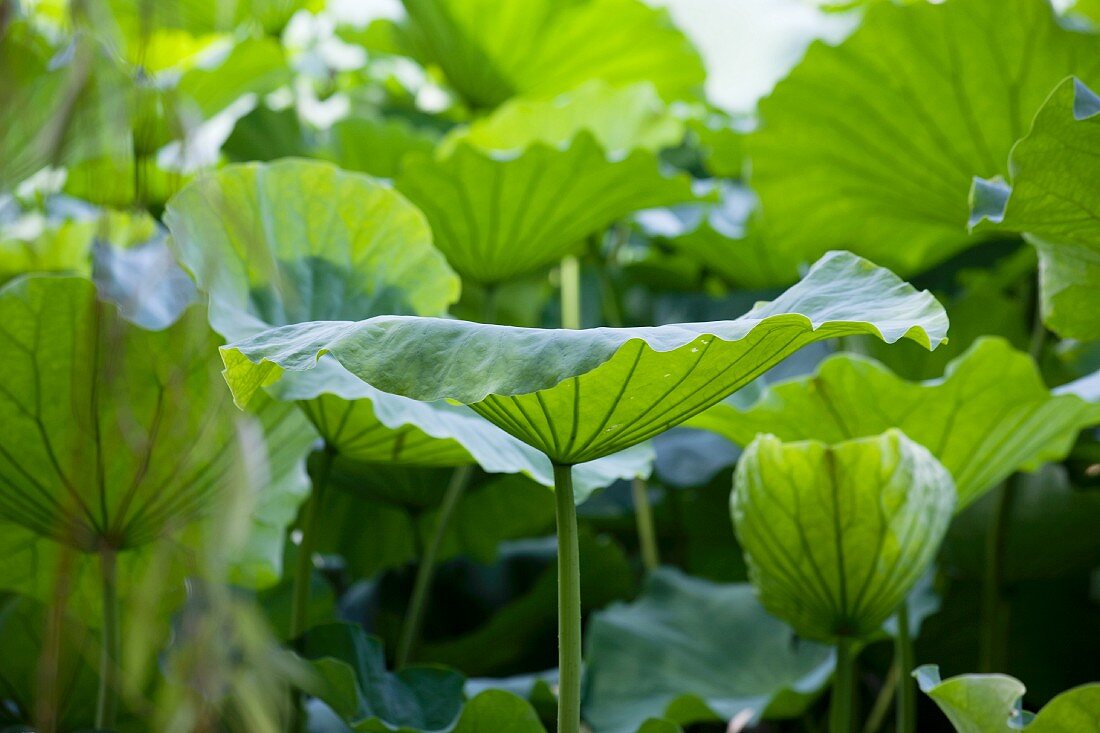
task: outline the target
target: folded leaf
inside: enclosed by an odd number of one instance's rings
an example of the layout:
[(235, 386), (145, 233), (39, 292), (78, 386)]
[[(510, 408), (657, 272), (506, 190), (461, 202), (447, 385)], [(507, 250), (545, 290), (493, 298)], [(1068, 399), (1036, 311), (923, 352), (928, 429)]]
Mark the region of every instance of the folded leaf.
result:
[(437, 246), (462, 277), (485, 284), (500, 283), (547, 267), (583, 246), (585, 238), (633, 211), (687, 201), (694, 197), (687, 176), (663, 176), (655, 153), (637, 148), (624, 157), (610, 157), (591, 131), (584, 129), (560, 146), (537, 142), (509, 154), (481, 148), (460, 136), (451, 142), (451, 150), (436, 156), (409, 154), (396, 182), (397, 188), (423, 210), (432, 226)]
[(642, 595), (631, 604), (617, 604), (592, 616), (588, 629), (586, 656), (587, 665), (584, 719), (603, 733), (633, 733), (650, 717), (664, 717), (681, 724), (710, 720), (728, 720), (744, 714), (746, 721), (764, 717), (796, 717), (806, 710), (831, 675), (834, 661), (831, 649), (811, 642), (796, 643), (788, 626), (769, 615), (760, 605), (750, 584), (720, 585), (687, 576), (671, 568), (661, 568), (650, 575)]
[(906, 275), (920, 272), (979, 241), (966, 231), (970, 177), (1006, 175), (1009, 149), (1022, 134), (1052, 87), (1069, 74), (1100, 82), (1100, 36), (1070, 30), (1059, 21), (1047, 0), (953, 0), (942, 3), (871, 3), (857, 31), (837, 47), (816, 42), (791, 74), (760, 105), (761, 128), (748, 139), (752, 186), (761, 199), (766, 232), (763, 242), (787, 261), (787, 279), (793, 279), (797, 264), (815, 259), (823, 250), (843, 246)]
[(316, 322), (273, 329), (222, 348), (226, 378), (239, 404), (245, 405), (260, 386), (273, 383), (284, 373), (316, 369), (320, 355), (330, 354), (355, 376), (381, 390), (425, 401), (448, 399), (464, 402), (511, 434), (563, 464), (581, 463), (620, 451), (660, 433), (708, 407), (745, 384), (805, 344), (841, 335), (872, 334), (889, 343), (908, 337), (930, 349), (945, 340), (947, 317), (930, 293), (918, 292), (888, 272), (847, 253), (830, 253), (814, 266), (805, 279), (772, 302), (762, 303), (737, 320), (643, 328), (572, 330), (526, 329), (429, 318), (381, 317), (359, 322)]
[(743, 446), (760, 433), (772, 433), (786, 441), (813, 439), (829, 443), (878, 434), (893, 426), (930, 450), (954, 476), (961, 510), (1018, 469), (1032, 470), (1045, 462), (1065, 458), (1082, 428), (1100, 423), (1100, 407), (1071, 394), (1056, 395), (1047, 389), (1032, 358), (998, 338), (982, 338), (949, 365), (942, 379), (920, 382), (905, 381), (875, 360), (852, 354), (835, 355), (822, 363), (815, 374), (771, 386), (753, 405), (742, 410), (728, 404), (720, 404), (691, 419), (688, 425), (716, 432)]
[(784, 443), (772, 435), (761, 435), (747, 447), (736, 468), (731, 507), (736, 533), (743, 548), (750, 575), (765, 608), (808, 638), (831, 641), (839, 637), (864, 638), (877, 631), (902, 602), (936, 555), (955, 506), (955, 490), (950, 474), (928, 451), (894, 428), (878, 436), (829, 445), (816, 441)]
[(1030, 733), (1100, 733), (1100, 718), (1096, 715), (1100, 707), (1100, 683), (1086, 684), (1057, 695), (1034, 716), (1022, 711), (1020, 702), (1026, 688), (1020, 681), (1006, 675), (996, 674), (973, 674), (961, 675), (941, 681), (938, 666), (924, 665), (913, 672), (923, 692), (933, 699), (948, 718), (958, 733), (1010, 733), (1024, 729)]
[[(1029, 133), (1012, 149), (1010, 168), (1012, 172), (1012, 188), (993, 182), (976, 179), (972, 199), (972, 222), (981, 231), (992, 229), (1024, 233), (1039, 253), (1043, 321), (1063, 337), (1089, 340), (1100, 338), (1100, 209), (1100, 176), (1097, 172), (1097, 161), (1100, 157), (1100, 98), (1078, 79), (1066, 79), (1056, 88), (1036, 116)], [(981, 222), (988, 218), (993, 226)]]

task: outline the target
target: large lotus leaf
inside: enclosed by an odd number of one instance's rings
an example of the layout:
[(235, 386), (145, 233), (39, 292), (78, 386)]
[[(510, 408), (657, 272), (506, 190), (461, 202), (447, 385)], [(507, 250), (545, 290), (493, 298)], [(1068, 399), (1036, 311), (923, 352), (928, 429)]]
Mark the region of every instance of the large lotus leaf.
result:
[(1080, 429), (1100, 422), (1100, 407), (1071, 394), (1053, 394), (1046, 387), (1032, 358), (998, 338), (982, 338), (949, 365), (942, 379), (920, 382), (904, 381), (878, 362), (855, 354), (839, 354), (824, 361), (813, 375), (773, 385), (751, 406), (742, 409), (723, 403), (693, 418), (688, 424), (718, 433), (743, 446), (760, 433), (772, 433), (787, 441), (812, 439), (831, 443), (880, 433), (891, 427), (899, 427), (909, 437), (928, 448), (954, 475), (961, 510), (1018, 469), (1033, 470), (1042, 463), (1066, 457)]
[(426, 63), (438, 65), (456, 90), (474, 107), (493, 107), (518, 94), (552, 96), (574, 88), (593, 78), (617, 85), (648, 80), (665, 99), (696, 98), (706, 76), (699, 56), (685, 36), (671, 24), (666, 11), (651, 8), (636, 0), (533, 0), (505, 8), (493, 0), (404, 0), (409, 17), (402, 34), (409, 51)]
[(1012, 733), (1022, 729), (1032, 733), (1100, 733), (1100, 683), (1086, 684), (1057, 695), (1035, 715), (1022, 711), (1020, 701), (1026, 689), (1020, 681), (1010, 676), (998, 674), (971, 674), (961, 675), (941, 681), (938, 666), (925, 664), (913, 673), (923, 691), (933, 699), (950, 721), (958, 733)]
[(736, 468), (731, 506), (736, 532), (763, 605), (806, 637), (831, 641), (843, 636), (859, 638), (873, 634), (894, 613), (935, 556), (955, 508), (955, 490), (950, 474), (927, 450), (894, 428), (879, 436), (851, 440), (831, 445), (816, 441), (784, 443), (772, 435), (761, 435), (747, 447)]
[(441, 314), (458, 296), (459, 282), (432, 246), (430, 229), (419, 211), (388, 186), (365, 175), (346, 172), (324, 162), (291, 159), (274, 162), (230, 165), (189, 184), (169, 202), (165, 218), (179, 257), (209, 296), (211, 321), (216, 331), (233, 340), (270, 326), (313, 320), (365, 317), (382, 313)]
[(562, 147), (536, 142), (521, 150), (505, 153), (483, 149), (459, 137), (449, 151), (433, 156), (409, 154), (395, 186), (424, 211), (433, 228), (436, 244), (453, 267), (465, 278), (485, 284), (501, 283), (544, 268), (581, 247), (585, 238), (633, 211), (691, 200), (694, 196), (687, 176), (664, 176), (655, 153), (640, 148), (623, 157), (610, 157), (590, 130), (582, 130)]
[(760, 197), (766, 226), (764, 242), (787, 260), (786, 278), (793, 279), (798, 263), (812, 261), (824, 250), (841, 245), (907, 275), (921, 271), (978, 241), (966, 231), (971, 177), (1005, 175), (1009, 149), (1021, 136), (1052, 87), (1072, 72), (1088, 80), (1100, 79), (1100, 36), (1068, 30), (1059, 22), (1047, 0), (952, 0), (942, 3), (872, 3), (859, 29), (837, 47), (816, 42), (791, 74), (760, 105), (761, 127), (748, 141), (752, 185)]
[(441, 667), (407, 667), (397, 672), (386, 670), (382, 641), (367, 635), (360, 627), (342, 623), (312, 627), (301, 640), (303, 656), (312, 663), (317, 678), (309, 690), (326, 703), (357, 733), (426, 733), (452, 730), (462, 706), (464, 677), (458, 672)]
[(684, 136), (684, 126), (662, 101), (651, 84), (643, 82), (623, 87), (613, 87), (599, 80), (594, 80), (550, 100), (518, 98), (503, 105), (492, 114), (477, 120), (454, 134), (445, 145), (461, 139), (485, 150), (518, 150), (537, 142), (555, 146), (563, 146), (581, 130), (589, 130), (605, 150), (618, 152), (641, 148), (656, 150), (678, 144)]
[(6, 426), (0, 448), (0, 517), (88, 552), (106, 545), (120, 549), (138, 546), (159, 537), (166, 529), (182, 527), (207, 509), (207, 502), (234, 473), (245, 445), (238, 433), (237, 419), (210, 358), (217, 344), (200, 309), (189, 310), (178, 323), (161, 332), (145, 331), (122, 321), (113, 305), (98, 302), (93, 284), (80, 278), (31, 277), (14, 280), (0, 291), (0, 350), (6, 357), (6, 375), (0, 390), (0, 420)]
[(1043, 321), (1064, 338), (1100, 339), (1100, 209), (1100, 176), (1097, 172), (1097, 161), (1100, 156), (1100, 98), (1078, 79), (1068, 79), (1058, 86), (1038, 113), (1028, 134), (1013, 148), (1011, 156), (1012, 188), (978, 180), (974, 190), (974, 224), (987, 216), (998, 229), (1025, 233), (1039, 253)]
[(426, 401), (451, 399), (471, 405), (477, 412), (562, 465), (581, 463), (620, 451), (667, 430), (738, 389), (805, 344), (841, 335), (872, 334), (890, 343), (908, 337), (932, 349), (946, 338), (947, 315), (929, 293), (916, 291), (890, 273), (848, 253), (830, 253), (814, 266), (804, 280), (771, 302), (761, 303), (737, 320), (643, 328), (571, 330), (527, 329), (431, 318), (381, 317), (359, 322), (321, 322), (277, 328), (223, 348), (225, 374), (239, 404), (246, 404), (257, 389), (278, 379), (284, 370), (299, 372), (315, 369), (321, 354), (330, 353), (350, 372), (378, 389)]
[(753, 721), (762, 717), (793, 717), (801, 714), (828, 681), (835, 663), (832, 649), (810, 642), (797, 642), (789, 626), (769, 615), (756, 598), (751, 584), (722, 585), (687, 576), (672, 568), (661, 568), (650, 574), (643, 594), (631, 604), (617, 604), (595, 614), (589, 624), (586, 651), (587, 670), (583, 713), (585, 720), (601, 733), (632, 733), (649, 717), (663, 717), (683, 725), (701, 720), (729, 720), (741, 714)]

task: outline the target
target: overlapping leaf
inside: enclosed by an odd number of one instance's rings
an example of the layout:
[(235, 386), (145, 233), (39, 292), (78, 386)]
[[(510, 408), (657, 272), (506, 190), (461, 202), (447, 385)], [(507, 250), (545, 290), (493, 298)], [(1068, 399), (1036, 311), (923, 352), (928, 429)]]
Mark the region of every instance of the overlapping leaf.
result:
[(1032, 359), (1000, 339), (984, 337), (949, 365), (942, 379), (920, 382), (905, 381), (874, 360), (849, 353), (828, 358), (814, 375), (771, 386), (752, 406), (742, 410), (728, 404), (717, 405), (689, 422), (691, 426), (712, 430), (743, 446), (765, 431), (788, 441), (807, 439), (834, 442), (875, 435), (891, 427), (899, 427), (909, 437), (928, 448), (953, 473), (962, 509), (1019, 468), (1033, 469), (1045, 462), (1066, 457), (1080, 429), (1100, 422), (1100, 408), (1072, 394), (1053, 395), (1046, 387)]
[[(273, 163), (229, 166), (187, 187), (170, 202), (166, 219), (173, 235), (173, 246), (209, 297), (211, 323), (228, 338), (243, 338), (269, 326), (332, 318), (360, 318), (383, 313), (442, 313), (457, 296), (459, 283), (438, 252), (432, 248), (430, 230), (419, 212), (391, 188), (366, 176), (342, 171), (326, 163), (290, 160)], [(552, 484), (552, 470), (546, 458), (461, 406), (438, 402), (425, 404), (380, 391), (351, 376), (332, 359), (322, 361), (316, 371), (281, 383), (272, 393), (281, 400), (300, 402), (324, 439), (345, 458), (364, 462), (438, 466), (460, 465), (476, 461), (490, 472), (524, 472), (546, 485)], [(643, 448), (578, 470), (578, 496), (618, 479), (647, 474), (652, 451)]]
[(534, 0), (509, 8), (489, 0), (404, 0), (410, 18), (400, 34), (407, 51), (425, 63), (438, 65), (456, 90), (474, 107), (494, 107), (518, 94), (550, 96), (567, 91), (593, 78), (619, 85), (644, 80), (652, 83), (665, 99), (696, 97), (705, 77), (701, 59), (684, 35), (671, 24), (665, 11), (651, 8), (636, 0)]
[(941, 681), (938, 667), (926, 664), (914, 672), (922, 690), (932, 698), (948, 718), (958, 733), (1009, 733), (1023, 729), (1031, 733), (1100, 733), (1100, 684), (1086, 684), (1059, 694), (1034, 715), (1021, 710), (1020, 700), (1026, 689), (1020, 681), (1006, 675), (994, 674), (979, 675), (975, 674), (961, 675)]
[(1043, 318), (1046, 324), (1065, 338), (1100, 339), (1100, 207), (1100, 99), (1078, 79), (1067, 79), (1055, 89), (1036, 117), (1029, 133), (1013, 148), (1011, 156), (1012, 188), (977, 180), (974, 191), (972, 220), (981, 232), (991, 228), (980, 223), (987, 216), (997, 229), (1025, 233), (1039, 253)]
[(826, 249), (842, 245), (898, 271), (903, 276), (923, 270), (976, 242), (967, 232), (967, 198), (971, 177), (1005, 175), (1010, 147), (1019, 139), (1052, 87), (1071, 73), (1091, 82), (1100, 81), (1100, 36), (1070, 30), (1060, 23), (1046, 0), (951, 0), (943, 3), (872, 3), (859, 29), (838, 47), (815, 43), (798, 66), (760, 106), (761, 127), (747, 142), (752, 165), (751, 183), (761, 198), (768, 247), (782, 254), (787, 263), (786, 279), (793, 279), (798, 263), (811, 261)]
[(381, 317), (359, 322), (316, 322), (277, 328), (223, 348), (226, 376), (239, 404), (246, 404), (258, 388), (277, 381), (283, 372), (307, 372), (317, 367), (320, 355), (330, 354), (355, 376), (379, 389), (425, 401), (451, 399), (472, 405), (477, 412), (560, 463), (577, 464), (617, 452), (660, 433), (725, 397), (805, 344), (840, 335), (871, 334), (891, 343), (906, 337), (932, 349), (946, 338), (947, 317), (931, 294), (918, 292), (886, 271), (847, 253), (830, 253), (814, 266), (805, 279), (772, 302), (762, 303), (737, 320), (646, 328), (571, 330), (524, 329), (431, 318)]
[(638, 600), (628, 605), (615, 605), (595, 615), (588, 627), (584, 719), (602, 733), (633, 733), (649, 717), (664, 717), (681, 724), (706, 720), (729, 720), (748, 711), (746, 719), (799, 716), (829, 679), (834, 664), (831, 649), (809, 642), (795, 643), (791, 629), (764, 611), (749, 584), (720, 585), (689, 577), (669, 568), (661, 568), (649, 576), (645, 590)]
[(949, 472), (924, 448), (893, 428), (882, 435), (828, 445), (815, 441), (783, 443), (773, 435), (762, 435), (748, 445), (737, 466), (731, 504), (735, 528), (763, 606), (808, 638), (832, 641), (839, 637), (861, 638), (876, 632), (895, 611), (936, 555), (955, 506), (955, 489)]

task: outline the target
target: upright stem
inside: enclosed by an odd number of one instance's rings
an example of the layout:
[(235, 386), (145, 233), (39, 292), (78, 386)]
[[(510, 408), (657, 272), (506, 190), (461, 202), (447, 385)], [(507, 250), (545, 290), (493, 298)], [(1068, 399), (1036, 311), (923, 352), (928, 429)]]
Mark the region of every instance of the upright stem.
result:
[(895, 654), (899, 673), (897, 689), (896, 733), (916, 733), (916, 699), (914, 681), (911, 674), (915, 666), (913, 645), (909, 627), (908, 601), (903, 601), (896, 614), (898, 630), (895, 642)]
[(1014, 483), (1010, 479), (1001, 486), (995, 509), (986, 538), (985, 568), (982, 590), (979, 672), (996, 672), (1002, 662), (1000, 649), (1001, 629), (1004, 623), (1002, 609), (1001, 588), (1008, 522), (1014, 493)]
[(566, 256), (560, 262), (560, 290), (562, 327), (568, 329), (581, 329), (581, 298), (580, 265), (579, 259), (575, 256)]
[(472, 465), (462, 465), (454, 470), (440, 506), (437, 524), (430, 540), (421, 557), (397, 649), (395, 666), (399, 669), (405, 667), (418, 640), (425, 609), (429, 600), (436, 559), (455, 508), (468, 485), (472, 470)]
[(311, 590), (313, 563), (313, 554), (316, 537), (316, 526), (335, 453), (327, 444), (320, 453), (315, 469), (312, 473), (313, 485), (305, 506), (293, 585), (293, 595), (291, 613), (290, 638), (295, 641), (306, 631)]
[(559, 687), (558, 694), (558, 733), (580, 733), (580, 712), (582, 641), (578, 530), (571, 471), (572, 467), (554, 464), (558, 551)]
[(96, 728), (105, 730), (114, 727), (117, 708), (117, 694), (119, 687), (120, 635), (119, 608), (117, 589), (117, 576), (116, 551), (112, 548), (106, 548), (100, 551), (100, 566), (102, 586), (103, 617), (102, 622), (102, 641), (99, 672), (99, 683), (95, 722)]
[(632, 490), (638, 536), (643, 565), (647, 571), (651, 571), (659, 566), (659, 556), (651, 506), (648, 495), (648, 483), (646, 479), (637, 476), (632, 483)]
[(852, 733), (854, 693), (854, 658), (853, 641), (848, 637), (843, 636), (838, 639), (836, 669), (834, 675), (832, 696), (830, 701), (829, 728), (830, 733)]

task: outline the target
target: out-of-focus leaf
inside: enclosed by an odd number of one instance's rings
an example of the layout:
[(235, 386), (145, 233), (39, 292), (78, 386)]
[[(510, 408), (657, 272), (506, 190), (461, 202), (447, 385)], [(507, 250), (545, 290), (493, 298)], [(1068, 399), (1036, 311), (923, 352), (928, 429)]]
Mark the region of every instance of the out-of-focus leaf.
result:
[(505, 731), (509, 733), (546, 733), (532, 705), (516, 695), (500, 690), (486, 690), (467, 702), (457, 725), (454, 729), (454, 733), (501, 733)]
[(834, 658), (831, 649), (811, 642), (797, 642), (788, 626), (769, 615), (758, 602), (749, 584), (719, 585), (684, 575), (670, 567), (651, 572), (642, 595), (630, 605), (615, 605), (595, 615), (589, 625), (584, 718), (599, 731), (610, 733), (632, 733), (650, 717), (663, 717), (682, 725), (703, 720), (727, 720), (744, 713), (749, 721), (767, 717), (792, 717), (800, 715), (813, 701), (832, 673)]
[(41, 216), (22, 219), (16, 226), (0, 230), (0, 284), (23, 273), (36, 272), (58, 272), (85, 275), (89, 274), (91, 267), (91, 249), (96, 226), (93, 220), (70, 220), (57, 223), (46, 222)]
[(982, 339), (949, 365), (942, 379), (913, 383), (899, 378), (876, 361), (848, 353), (826, 359), (814, 375), (771, 386), (751, 407), (741, 409), (722, 403), (689, 421), (690, 426), (712, 430), (739, 444), (746, 445), (757, 433), (770, 432), (787, 441), (811, 439), (832, 442), (874, 435), (895, 426), (932, 451), (954, 476), (961, 510), (1018, 469), (1032, 470), (1045, 462), (1066, 457), (1080, 429), (1100, 422), (1100, 408), (1073, 395), (1056, 395), (1046, 388), (1032, 359), (997, 338)]
[(638, 148), (624, 157), (611, 158), (590, 130), (583, 130), (561, 146), (535, 142), (519, 151), (506, 153), (478, 147), (459, 136), (446, 154), (408, 156), (395, 185), (422, 209), (431, 223), (437, 245), (463, 277), (489, 286), (545, 268), (583, 247), (585, 238), (636, 210), (693, 200), (690, 182), (685, 176), (664, 176), (654, 153)]
[(380, 120), (357, 117), (350, 117), (339, 121), (331, 127), (329, 143), (323, 148), (322, 155), (345, 169), (391, 179), (397, 176), (405, 156), (412, 153), (431, 154), (437, 141), (433, 135), (415, 128), (407, 122), (397, 119)]
[[(1078, 79), (1067, 79), (1055, 89), (1035, 118), (1029, 133), (1013, 148), (1009, 164), (1012, 175), (1012, 188), (977, 179), (973, 192), (973, 222), (980, 232), (990, 228), (1025, 233), (1039, 253), (1043, 321), (1063, 337), (1088, 340), (1100, 338), (1100, 214), (1094, 205), (1100, 195), (1100, 180), (1095, 163), (1100, 153), (1100, 98)], [(990, 219), (992, 227), (981, 224), (984, 218)]]
[(311, 662), (319, 679), (308, 686), (310, 691), (325, 702), (357, 733), (426, 733), (451, 730), (458, 719), (463, 701), (463, 676), (458, 672), (441, 667), (415, 666), (391, 673), (386, 669), (382, 644), (379, 639), (367, 635), (360, 627), (342, 623), (334, 623), (311, 628), (302, 639), (302, 655)]
[(938, 666), (925, 664), (913, 673), (921, 689), (933, 699), (952, 723), (958, 733), (1009, 733), (1023, 729), (1033, 733), (1095, 733), (1100, 731), (1100, 718), (1096, 715), (1100, 707), (1100, 684), (1088, 684), (1067, 691), (1055, 697), (1035, 715), (1022, 711), (1021, 698), (1027, 688), (1020, 681), (1006, 675), (990, 674), (971, 674), (961, 675), (941, 681)]
[(652, 83), (664, 99), (696, 98), (706, 75), (697, 52), (681, 32), (672, 25), (666, 12), (633, 0), (536, 0), (505, 10), (491, 0), (406, 0), (404, 4), (409, 16), (400, 36), (408, 51), (425, 63), (439, 66), (452, 86), (474, 107), (494, 107), (518, 94), (547, 97), (567, 91), (595, 78), (618, 86), (643, 80)]
[(764, 607), (789, 623), (804, 637), (832, 641), (839, 637), (866, 637), (876, 632), (895, 611), (934, 558), (956, 505), (954, 485), (949, 472), (924, 448), (893, 428), (881, 435), (828, 445), (817, 440), (785, 444), (773, 435), (761, 435), (747, 447), (737, 466), (731, 504), (737, 535)]
[(906, 275), (920, 272), (978, 241), (967, 232), (967, 194), (972, 176), (1006, 175), (1009, 152), (1055, 84), (1074, 72), (1087, 80), (1100, 80), (1100, 36), (1066, 30), (1046, 0), (953, 0), (943, 3), (871, 3), (860, 27), (838, 47), (815, 43), (795, 70), (760, 105), (761, 128), (748, 139), (752, 186), (760, 197), (766, 230), (761, 242), (786, 262), (785, 280), (793, 279), (800, 263), (810, 262), (827, 249), (843, 246)]
[(879, 267), (844, 252), (826, 255), (802, 281), (772, 302), (759, 304), (747, 314), (733, 321), (640, 328), (541, 331), (439, 319), (383, 317), (360, 322), (317, 322), (272, 330), (223, 348), (227, 379), (241, 405), (258, 389), (282, 376), (316, 368), (320, 354), (330, 353), (350, 372), (376, 388), (421, 400), (452, 399), (469, 404), (480, 414), (561, 464), (581, 463), (618, 452), (664, 431), (722, 399), (804, 345), (835, 336), (864, 333), (892, 342), (908, 337), (931, 348), (944, 340), (947, 316), (929, 293), (920, 293)]

